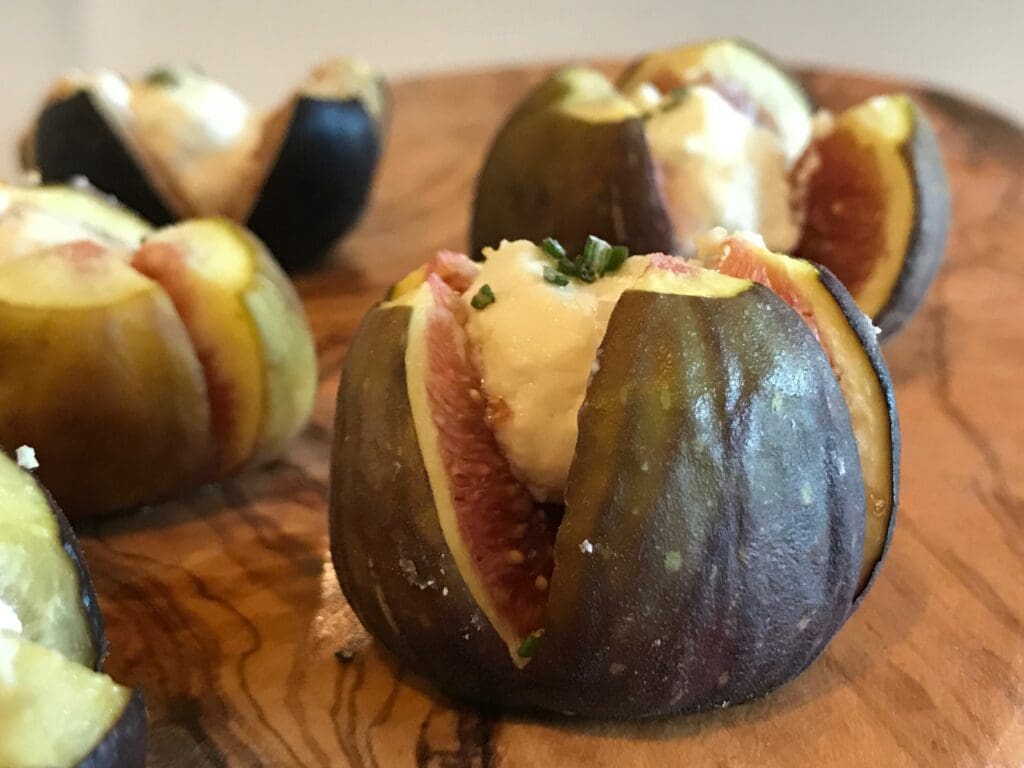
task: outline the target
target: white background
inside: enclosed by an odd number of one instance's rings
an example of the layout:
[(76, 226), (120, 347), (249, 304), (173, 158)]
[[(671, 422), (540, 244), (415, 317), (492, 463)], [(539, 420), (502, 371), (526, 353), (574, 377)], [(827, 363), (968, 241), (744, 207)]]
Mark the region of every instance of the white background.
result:
[(812, 0), (731, 2), (727, 0), (661, 0), (514, 2), (487, 0), (365, 0), (358, 2), (315, 0), (224, 2), (217, 0), (40, 0), (35, 2), (0, 1), (0, 62), (5, 102), (0, 114), (0, 176), (14, 171), (14, 140), (51, 81), (66, 68), (109, 66), (133, 75), (160, 63), (181, 61), (197, 63), (262, 106), (274, 103), (320, 58), (338, 54), (362, 54), (392, 77), (486, 65), (592, 57), (631, 56), (644, 50), (726, 34), (745, 36), (786, 59), (917, 78), (968, 95), (1024, 123), (1024, 0)]

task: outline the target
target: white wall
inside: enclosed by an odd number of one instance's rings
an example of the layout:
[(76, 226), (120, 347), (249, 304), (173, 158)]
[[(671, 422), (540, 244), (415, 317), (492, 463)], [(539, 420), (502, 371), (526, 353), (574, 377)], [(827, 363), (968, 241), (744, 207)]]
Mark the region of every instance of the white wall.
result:
[(835, 1), (628, 0), (617, 3), (584, 0), (499, 2), (492, 0), (370, 0), (341, 2), (326, 0), (252, 0), (243, 3), (214, 0), (2, 0), (0, 62), (6, 106), (0, 113), (0, 175), (13, 171), (13, 141), (49, 83), (68, 66), (111, 66), (133, 75), (163, 61), (192, 61), (238, 88), (259, 104), (273, 103), (321, 56), (351, 53), (366, 56), (391, 76), (501, 63), (634, 55), (642, 50), (724, 34), (743, 35), (787, 59), (918, 78), (964, 92), (1024, 122), (1024, 0), (879, 0)]

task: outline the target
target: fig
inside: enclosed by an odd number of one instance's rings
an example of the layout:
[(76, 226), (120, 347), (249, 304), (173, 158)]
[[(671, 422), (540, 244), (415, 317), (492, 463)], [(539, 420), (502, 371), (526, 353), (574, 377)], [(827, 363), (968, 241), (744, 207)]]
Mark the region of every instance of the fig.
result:
[(698, 238), (715, 227), (759, 233), (770, 250), (799, 255), (829, 268), (848, 288), (863, 310), (883, 329), (883, 338), (896, 331), (921, 301), (944, 251), (949, 204), (941, 158), (926, 118), (905, 96), (877, 97), (833, 119), (826, 111), (813, 115), (811, 102), (797, 80), (765, 54), (746, 43), (727, 39), (650, 54), (626, 69), (615, 84), (599, 72), (580, 66), (559, 70), (527, 96), (496, 135), (477, 181), (470, 237), (474, 255), (512, 231), (537, 241), (549, 234), (577, 253), (589, 234), (626, 245), (634, 252), (660, 251), (683, 257), (696, 256)]
[(302, 428), (311, 410), (316, 380), (316, 363), (311, 336), (295, 292), (256, 237), (225, 218), (198, 219), (155, 231), (86, 189), (4, 187), (0, 195), (0, 444), (31, 445), (40, 453), (40, 477), (71, 517), (96, 515), (162, 499), (223, 476), (274, 453)]
[(333, 244), (354, 225), (366, 204), (386, 125), (387, 99), (383, 81), (364, 61), (336, 59), (322, 63), (282, 105), (260, 116), (233, 91), (192, 67), (160, 68), (133, 82), (109, 71), (64, 76), (52, 89), (22, 143), (22, 162), (27, 170), (37, 170), (45, 183), (64, 183), (77, 176), (83, 176), (158, 226), (193, 217), (224, 215), (246, 225), (261, 238), (286, 270), (307, 269), (325, 258)]
[[(556, 240), (503, 242), (479, 264), (445, 251), (398, 283), (365, 318), (348, 351), (339, 391), (330, 498), (332, 556), (343, 592), (364, 624), (391, 653), (452, 696), (489, 706), (609, 718), (641, 718), (735, 704), (768, 692), (803, 671), (846, 621), (883, 553), (865, 539), (867, 485), (859, 450), (887, 449), (896, 432), (884, 367), (873, 335), (860, 339), (867, 322), (838, 283), (811, 265), (754, 249), (744, 265), (726, 258), (718, 271), (662, 254), (628, 257), (627, 250), (590, 236), (578, 256)], [(793, 274), (788, 298), (756, 268), (763, 259), (775, 274)], [(724, 237), (701, 247), (709, 265), (730, 245)], [(868, 420), (874, 413), (880, 388), (884, 425)], [(853, 415), (845, 393), (869, 417)], [(797, 307), (805, 300), (815, 309), (811, 319)]]
[(798, 173), (806, 177), (806, 188), (802, 193), (806, 201), (805, 226), (796, 254), (827, 266), (849, 290), (863, 311), (873, 318), (885, 338), (901, 329), (922, 301), (940, 265), (947, 241), (950, 203), (948, 183), (937, 140), (922, 110), (904, 94), (876, 97), (849, 109), (828, 123), (808, 149)]
[[(141, 692), (122, 687), (100, 672), (105, 648), (102, 619), (84, 559), (68, 522), (35, 478), (0, 450), (0, 665), (5, 671), (0, 677), (0, 765), (12, 768), (30, 768), (41, 765), (86, 768), (137, 768), (145, 764), (146, 738), (146, 714)], [(18, 461), (30, 467), (37, 466), (33, 452), (24, 446), (18, 450)]]

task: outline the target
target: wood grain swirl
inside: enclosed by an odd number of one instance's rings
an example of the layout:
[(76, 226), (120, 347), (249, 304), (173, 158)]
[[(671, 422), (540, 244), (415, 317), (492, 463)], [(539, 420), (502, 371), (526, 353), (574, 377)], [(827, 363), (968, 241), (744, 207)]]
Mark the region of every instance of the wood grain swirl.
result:
[[(490, 138), (511, 104), (548, 71), (539, 67), (425, 79), (396, 85), (393, 129), (370, 213), (326, 270), (300, 278), (299, 287), (315, 332), (322, 376), (313, 423), (280, 460), (171, 504), (94, 524), (85, 531), (85, 544), (109, 627), (112, 672), (119, 680), (144, 686), (152, 720), (151, 766), (350, 766), (354, 768), (519, 768), (554, 765), (613, 766), (1022, 766), (1024, 760), (1024, 366), (1024, 137), (1018, 127), (944, 92), (914, 91), (936, 123), (954, 188), (954, 218), (947, 261), (922, 311), (885, 350), (895, 377), (904, 437), (902, 516), (890, 558), (871, 596), (819, 661), (796, 681), (763, 700), (723, 712), (638, 724), (607, 724), (496, 718), (452, 706), (391, 660), (366, 637), (338, 590), (328, 555), (325, 499), (334, 397), (346, 348), (363, 314), (395, 280), (437, 248), (464, 245), (474, 176)], [(806, 81), (822, 103), (837, 108), (901, 85), (851, 76), (812, 72)], [(341, 647), (357, 652), (347, 664), (334, 656)]]

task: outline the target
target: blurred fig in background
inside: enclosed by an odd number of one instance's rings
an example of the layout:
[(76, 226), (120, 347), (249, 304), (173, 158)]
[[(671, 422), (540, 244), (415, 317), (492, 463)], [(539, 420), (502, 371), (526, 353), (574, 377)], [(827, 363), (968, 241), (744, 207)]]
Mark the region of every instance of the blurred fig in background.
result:
[(44, 183), (63, 183), (79, 175), (158, 226), (193, 217), (222, 215), (244, 224), (262, 239), (287, 271), (313, 267), (326, 257), (334, 243), (352, 228), (366, 205), (386, 129), (388, 102), (384, 80), (362, 60), (334, 59), (319, 66), (279, 107), (263, 114), (254, 111), (237, 93), (192, 67), (160, 68), (133, 82), (111, 71), (68, 74), (54, 85), (22, 142), (22, 162), (26, 170), (38, 170)]
[(33, 445), (41, 462), (40, 477), (71, 517), (83, 517), (162, 500), (274, 454), (303, 427), (311, 411), (317, 372), (312, 337), (294, 289), (257, 237), (226, 218), (195, 219), (156, 231), (135, 215), (88, 190), (65, 187), (0, 188), (0, 445)]
[(798, 79), (757, 48), (736, 40), (726, 39), (650, 54), (627, 68), (615, 83), (586, 66), (559, 70), (524, 99), (497, 134), (477, 183), (471, 235), (473, 255), (511, 233), (538, 240), (553, 235), (571, 250), (579, 250), (590, 233), (640, 252), (657, 251), (692, 257), (698, 236), (716, 226), (759, 233), (771, 249), (795, 254), (820, 263), (837, 275), (885, 336), (896, 332), (920, 304), (941, 262), (947, 237), (949, 198), (945, 171), (935, 138), (923, 112), (904, 94), (874, 98), (835, 117), (815, 110)]

